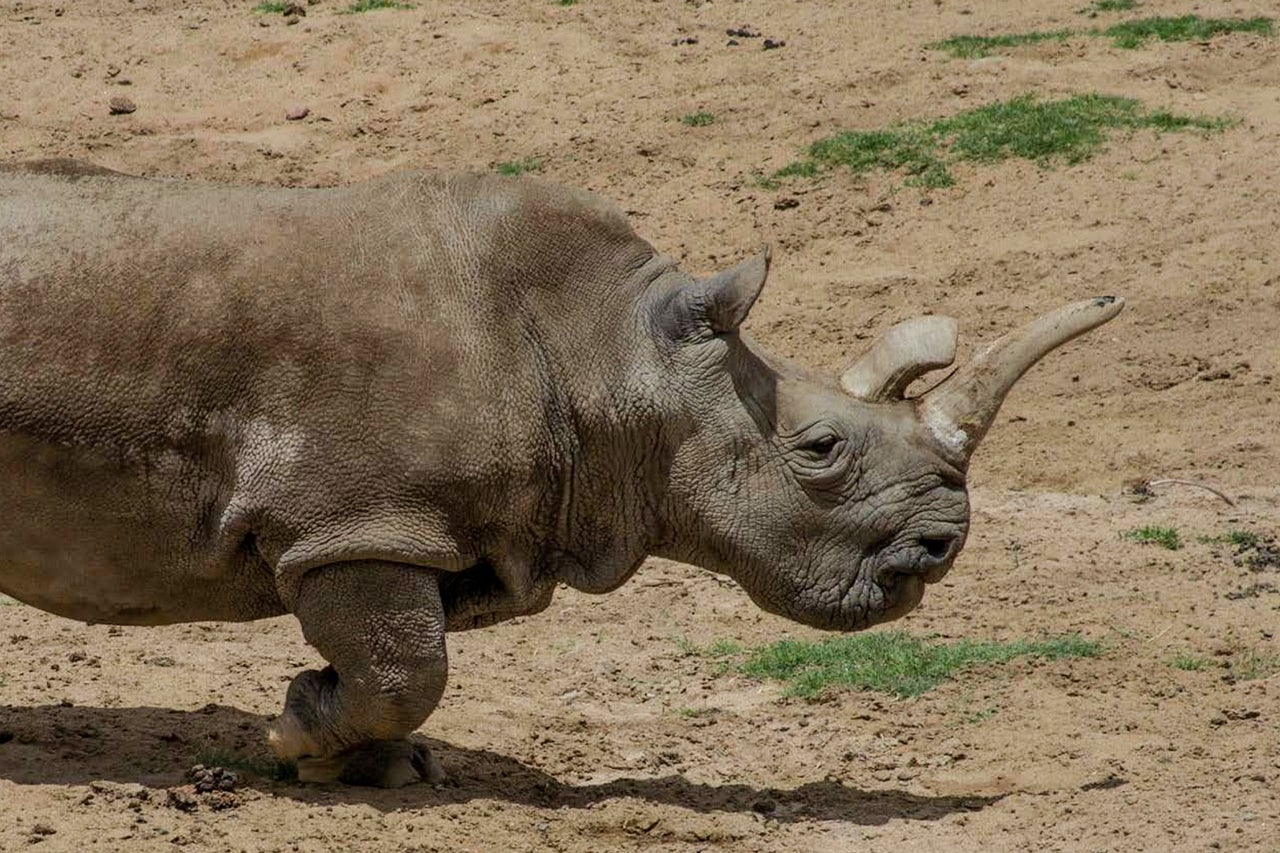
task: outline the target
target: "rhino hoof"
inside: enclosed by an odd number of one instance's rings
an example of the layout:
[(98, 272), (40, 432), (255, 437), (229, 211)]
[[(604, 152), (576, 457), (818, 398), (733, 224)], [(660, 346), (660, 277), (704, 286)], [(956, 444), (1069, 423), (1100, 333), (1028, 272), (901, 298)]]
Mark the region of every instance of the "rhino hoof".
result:
[(322, 783), (338, 782), (350, 785), (386, 788), (397, 788), (423, 781), (433, 785), (444, 783), (447, 777), (442, 765), (425, 745), (402, 739), (371, 741), (351, 748), (335, 756), (324, 758), (307, 757), (298, 759), (298, 777), (301, 782)]

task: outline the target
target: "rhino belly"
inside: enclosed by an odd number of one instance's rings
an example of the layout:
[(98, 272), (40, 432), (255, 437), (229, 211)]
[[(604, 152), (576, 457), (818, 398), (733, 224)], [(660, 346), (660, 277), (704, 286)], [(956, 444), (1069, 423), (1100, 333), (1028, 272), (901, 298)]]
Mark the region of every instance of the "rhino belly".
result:
[(160, 624), (206, 620), (242, 621), (284, 613), (269, 568), (246, 543), (220, 541), (217, 530), (218, 508), (224, 505), (217, 480), (182, 460), (109, 458), (104, 454), (77, 447), (60, 446), (19, 435), (0, 435), (0, 592), (40, 609), (86, 622), (124, 624)]

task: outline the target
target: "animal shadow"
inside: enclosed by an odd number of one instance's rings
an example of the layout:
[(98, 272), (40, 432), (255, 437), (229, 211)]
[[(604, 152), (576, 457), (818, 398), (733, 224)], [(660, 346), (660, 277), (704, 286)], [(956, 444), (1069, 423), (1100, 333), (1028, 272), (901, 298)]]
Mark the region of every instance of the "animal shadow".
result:
[(792, 789), (692, 782), (681, 775), (618, 779), (592, 784), (569, 784), (511, 757), (490, 750), (462, 748), (432, 739), (423, 739), (444, 764), (452, 782), (441, 786), (420, 785), (392, 791), (334, 786), (305, 786), (289, 780), (269, 755), (262, 738), (266, 717), (226, 706), (210, 705), (194, 712), (150, 707), (108, 708), (50, 705), (29, 707), (0, 706), (0, 777), (19, 784), (85, 784), (100, 780), (165, 788), (184, 784), (188, 769), (195, 763), (220, 764), (238, 773), (241, 784), (268, 794), (316, 804), (362, 802), (384, 811), (488, 799), (544, 808), (582, 808), (611, 799), (632, 798), (701, 812), (762, 812), (779, 821), (832, 820), (873, 826), (895, 819), (933, 821), (957, 812), (979, 810), (1001, 798), (997, 796), (924, 796), (891, 790), (863, 790), (832, 780), (809, 782)]

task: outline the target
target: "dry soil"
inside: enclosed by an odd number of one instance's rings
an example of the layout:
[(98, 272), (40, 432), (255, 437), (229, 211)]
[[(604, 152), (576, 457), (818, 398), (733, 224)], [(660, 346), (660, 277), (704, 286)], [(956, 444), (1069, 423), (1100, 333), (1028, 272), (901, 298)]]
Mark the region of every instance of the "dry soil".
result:
[[(979, 60), (954, 60), (921, 46), (948, 35), (1091, 26), (1079, 0), (786, 3), (745, 0), (415, 3), (415, 8), (342, 16), (338, 0), (309, 4), (299, 22), (254, 13), (251, 0), (7, 1), (0, 13), (0, 155), (7, 159), (68, 155), (137, 174), (261, 184), (334, 185), (409, 167), (475, 168), (536, 157), (546, 178), (590, 188), (619, 202), (645, 237), (698, 273), (727, 264), (767, 241), (776, 247), (771, 284), (749, 323), (757, 337), (780, 352), (834, 370), (894, 321), (932, 310), (961, 320), (964, 353), (1044, 308), (1094, 294), (1123, 293), (1130, 306), (1118, 320), (1037, 366), (1011, 396), (972, 469), (973, 535), (955, 569), (897, 629), (945, 638), (1009, 639), (1075, 631), (1108, 644), (1103, 658), (978, 668), (913, 701), (848, 690), (800, 701), (683, 651), (721, 638), (756, 643), (816, 633), (757, 612), (736, 587), (700, 570), (654, 560), (620, 591), (598, 599), (563, 591), (546, 614), (451, 638), (452, 683), (425, 731), (457, 784), (389, 792), (300, 786), (243, 773), (234, 794), (195, 794), (184, 778), (194, 762), (265, 759), (261, 732), (294, 672), (317, 662), (292, 620), (144, 629), (81, 626), (8, 601), (0, 622), (0, 849), (89, 850), (720, 850), (727, 851), (1276, 849), (1280, 815), (1280, 675), (1280, 566), (1196, 538), (1280, 528), (1280, 240), (1280, 40), (1249, 34), (1126, 50), (1082, 37)], [(903, 176), (834, 174), (763, 189), (752, 175), (781, 167), (823, 134), (940, 116), (1031, 91), (1053, 97), (1092, 91), (1135, 97), (1150, 106), (1241, 120), (1222, 134), (1118, 135), (1090, 162), (1047, 169), (1026, 161), (958, 167), (956, 187), (931, 192), (904, 186)], [(1144, 1), (1141, 14), (1275, 14), (1275, 4)], [(1177, 527), (1187, 544), (1176, 552), (1123, 539), (1123, 532), (1150, 523)], [(1173, 477), (1216, 486), (1236, 502), (1176, 483), (1133, 494), (1134, 483)], [(725, 32), (746, 25), (786, 45), (775, 50)], [(715, 115), (707, 127), (680, 122), (699, 110)], [(108, 114), (121, 96), (137, 111)], [(1176, 669), (1178, 655), (1204, 668)]]

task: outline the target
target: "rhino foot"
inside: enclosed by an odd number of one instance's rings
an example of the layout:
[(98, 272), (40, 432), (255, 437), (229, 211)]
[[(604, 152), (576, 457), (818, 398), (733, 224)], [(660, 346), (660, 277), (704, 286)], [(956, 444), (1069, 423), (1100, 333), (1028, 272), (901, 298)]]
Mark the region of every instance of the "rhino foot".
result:
[(321, 758), (311, 757), (301, 758), (297, 760), (298, 777), (301, 782), (322, 783), (338, 782), (351, 785), (386, 788), (397, 788), (420, 782), (436, 785), (445, 782), (447, 777), (442, 765), (426, 745), (405, 739), (368, 741), (334, 756)]
[(284, 711), (268, 728), (268, 741), (279, 758), (297, 762), (300, 781), (332, 782), (393, 788), (424, 780), (435, 784), (444, 780), (444, 772), (427, 748), (408, 739), (434, 709), (444, 690), (448, 670), (444, 645), (444, 618), (436, 573), (417, 567), (377, 562), (353, 562), (317, 568), (303, 578), (294, 610), (307, 640), (331, 663), (324, 670), (305, 670), (294, 679), (287, 692)]

